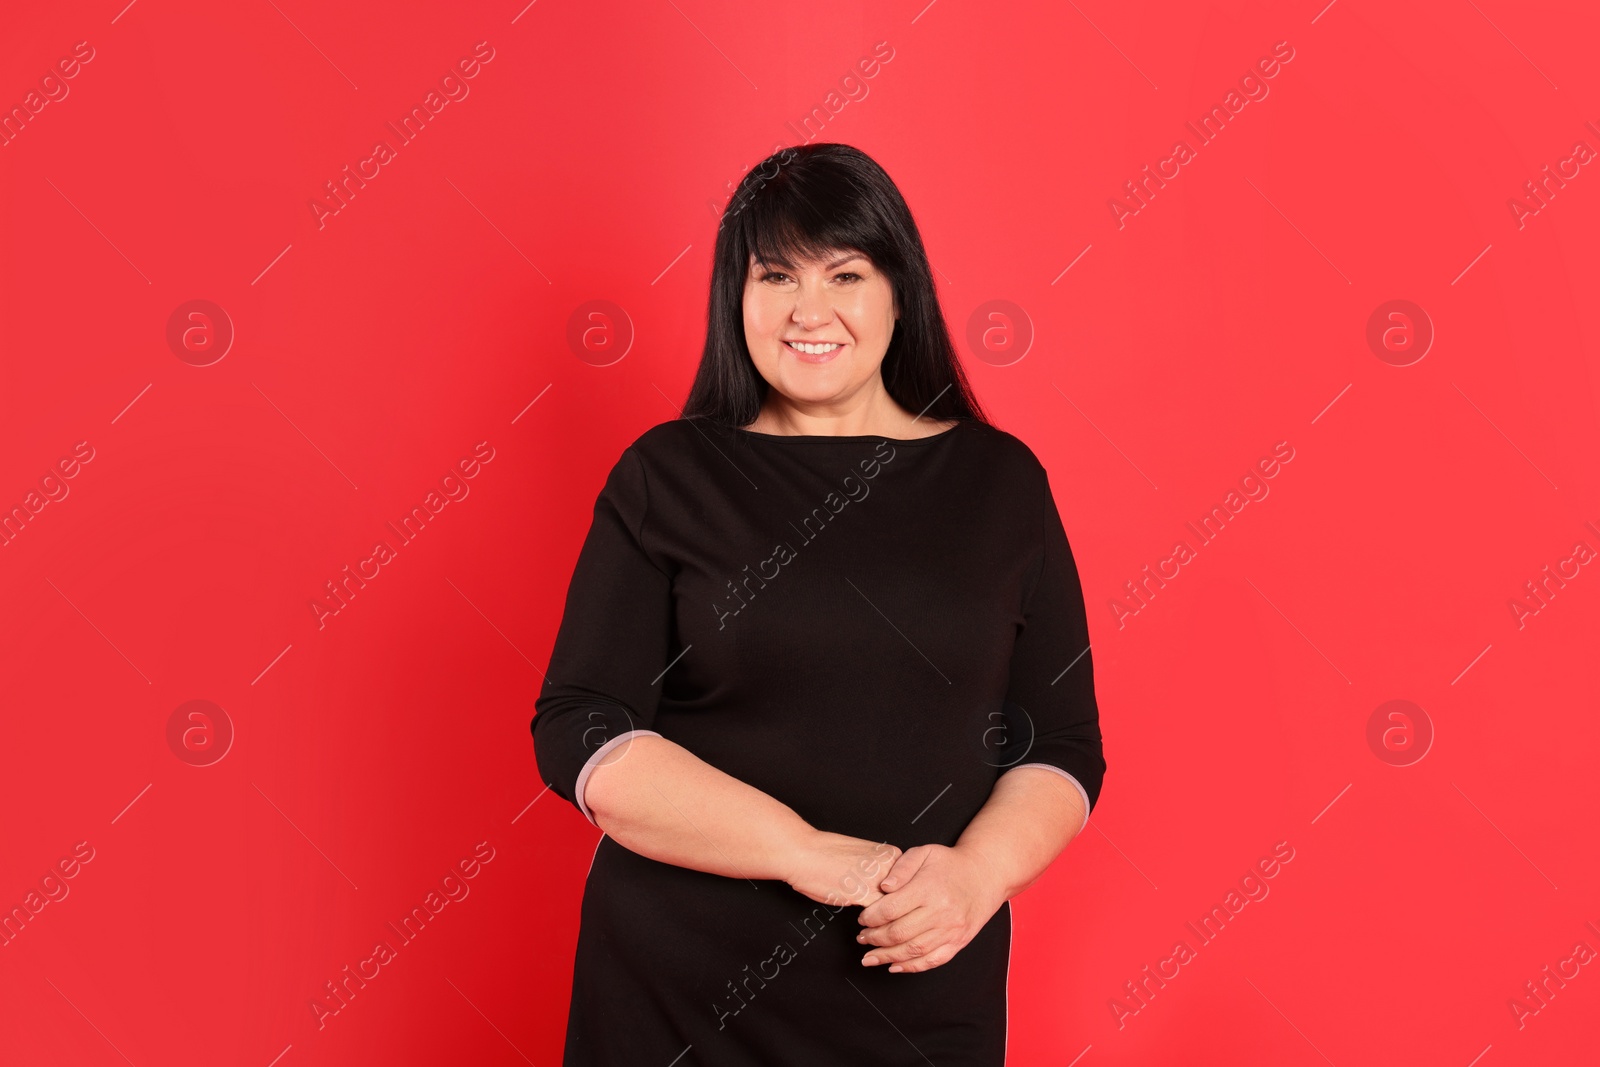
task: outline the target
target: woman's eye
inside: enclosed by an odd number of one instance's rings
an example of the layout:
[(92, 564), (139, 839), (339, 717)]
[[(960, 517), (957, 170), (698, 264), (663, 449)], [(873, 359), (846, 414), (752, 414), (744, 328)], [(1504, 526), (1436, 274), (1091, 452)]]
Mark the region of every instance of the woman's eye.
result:
[(860, 276), (852, 272), (845, 272), (837, 276), (841, 278), (847, 278), (859, 280)]

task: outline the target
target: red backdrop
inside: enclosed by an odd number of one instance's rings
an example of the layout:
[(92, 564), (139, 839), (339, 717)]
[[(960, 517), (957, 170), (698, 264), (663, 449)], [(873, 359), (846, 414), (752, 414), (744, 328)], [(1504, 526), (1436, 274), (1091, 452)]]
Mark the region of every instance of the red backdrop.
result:
[[(557, 1064), (582, 885), (598, 833), (538, 782), (527, 724), (596, 491), (625, 443), (678, 410), (700, 354), (716, 215), (742, 173), (776, 147), (822, 139), (862, 146), (896, 178), (922, 227), (952, 329), (980, 397), (1046, 463), (1085, 584), (1110, 773), (1089, 827), (1016, 906), (1009, 1057), (1014, 1064), (1549, 1064), (1591, 1056), (1600, 1002), (1595, 653), (1600, 594), (1595, 397), (1599, 107), (1593, 12), (1580, 2), (1076, 4), (664, 2), (424, 4), (110, 2), (10, 6), (0, 38), (3, 414), (0, 418), (0, 650), (5, 714), (0, 799), (0, 1059), (9, 1064)], [(373, 976), (340, 1001), (328, 991), (349, 969)], [(410, 941), (394, 930), (415, 907), (430, 917)]]

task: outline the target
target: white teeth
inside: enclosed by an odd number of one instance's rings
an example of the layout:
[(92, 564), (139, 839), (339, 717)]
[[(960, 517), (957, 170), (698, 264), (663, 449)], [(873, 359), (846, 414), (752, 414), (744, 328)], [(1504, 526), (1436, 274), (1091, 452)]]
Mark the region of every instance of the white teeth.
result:
[(841, 346), (837, 344), (825, 344), (817, 345), (795, 342), (788, 342), (790, 346), (806, 354), (824, 354)]

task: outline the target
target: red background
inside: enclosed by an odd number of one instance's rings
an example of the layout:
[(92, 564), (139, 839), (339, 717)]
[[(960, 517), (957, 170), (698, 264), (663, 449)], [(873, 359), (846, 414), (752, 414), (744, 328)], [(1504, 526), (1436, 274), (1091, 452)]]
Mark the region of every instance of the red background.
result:
[[(1016, 1064), (1551, 1064), (1594, 1055), (1600, 971), (1592, 962), (1520, 1022), (1508, 1002), (1583, 943), (1600, 950), (1595, 665), (1600, 568), (1587, 564), (1521, 625), (1509, 602), (1581, 542), (1600, 550), (1595, 410), (1598, 177), (1591, 163), (1522, 219), (1507, 203), (1584, 143), (1600, 149), (1594, 14), (1580, 2), (1077, 4), (667, 2), (323, 5), (116, 0), (9, 8), (0, 37), (0, 100), (9, 111), (81, 40), (94, 55), (1, 151), (0, 503), (9, 513), (82, 440), (94, 455), (0, 552), (0, 665), (5, 713), (0, 786), (0, 905), (18, 907), (79, 841), (94, 855), (0, 952), (0, 1059), (9, 1064), (558, 1063), (582, 884), (598, 833), (538, 782), (527, 724), (596, 491), (625, 443), (678, 410), (700, 354), (716, 215), (743, 171), (782, 144), (881, 41), (893, 53), (810, 138), (857, 144), (885, 165), (915, 211), (965, 363), (982, 399), (1048, 466), (1088, 599), (1109, 775), (1088, 829), (1016, 904), (1009, 1059)], [(1282, 440), (1295, 450), (1269, 488), (1121, 627), (1109, 604)], [(482, 441), (494, 451), (469, 488), (320, 629), (310, 603)], [(310, 1004), (483, 841), (494, 851), (470, 888), (320, 1029)], [(1281, 840), (1295, 850), (1270, 887), (1121, 1025), (1110, 1003)], [(1254, 101), (1120, 227), (1108, 205), (1283, 40), (1294, 52)], [(482, 40), (494, 59), (320, 228), (310, 203)], [(220, 306), (236, 335), (222, 360), (196, 367), (167, 343), (168, 318), (194, 298)], [(1419, 706), (1435, 734), (1421, 761), (1395, 767), (1367, 742), (1374, 710), (1397, 698)], [(1437, 333), (1422, 360), (1396, 367), (1365, 340), (1375, 309), (1411, 300)], [(235, 736), (221, 760), (195, 767), (167, 739), (175, 709), (193, 699), (219, 705)], [(593, 299), (621, 308), (591, 350), (568, 343), (573, 313)], [(989, 340), (974, 350), (967, 326), (991, 299), (1017, 305)]]

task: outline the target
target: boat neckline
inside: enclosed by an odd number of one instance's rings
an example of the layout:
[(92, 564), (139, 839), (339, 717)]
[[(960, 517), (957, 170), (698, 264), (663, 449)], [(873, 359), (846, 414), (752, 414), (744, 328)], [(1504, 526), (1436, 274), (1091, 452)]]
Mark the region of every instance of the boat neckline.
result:
[(973, 420), (966, 418), (958, 418), (955, 425), (937, 433), (917, 438), (905, 439), (895, 438), (880, 434), (850, 435), (772, 434), (737, 427), (728, 427), (731, 431), (747, 437), (765, 440), (784, 441), (823, 441), (848, 442), (886, 441), (895, 445), (922, 445), (950, 437)]

